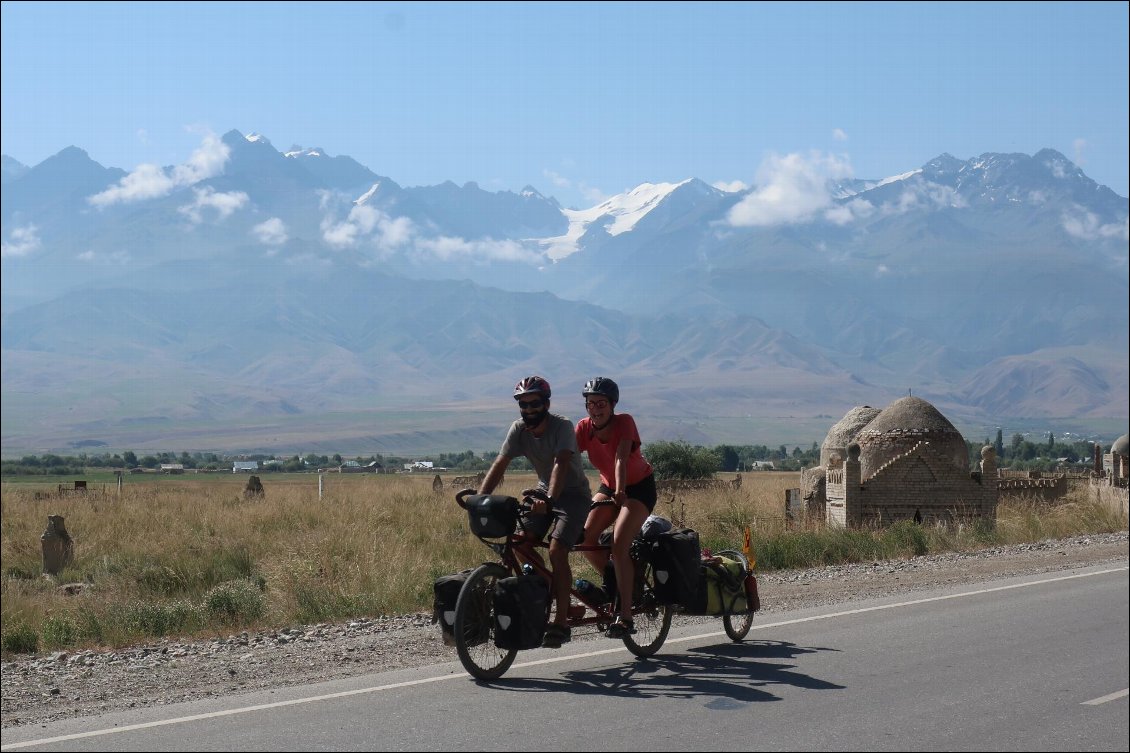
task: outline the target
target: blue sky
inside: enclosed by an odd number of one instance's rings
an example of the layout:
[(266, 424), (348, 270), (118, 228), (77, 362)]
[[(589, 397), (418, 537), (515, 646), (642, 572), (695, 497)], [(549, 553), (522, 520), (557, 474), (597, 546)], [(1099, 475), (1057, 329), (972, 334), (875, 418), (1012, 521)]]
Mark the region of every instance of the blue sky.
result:
[(568, 206), (587, 207), (641, 183), (676, 182), (692, 176), (721, 186), (757, 185), (758, 171), (791, 155), (869, 180), (906, 172), (945, 152), (966, 160), (986, 152), (1061, 151), (1098, 182), (1128, 196), (1128, 61), (1128, 3), (223, 3), (3, 3), (0, 103), (3, 153), (31, 166), (73, 144), (104, 165), (131, 170), (142, 164), (183, 165), (209, 137), (233, 129), (264, 134), (281, 151), (295, 144), (347, 155), (405, 186), (475, 181), (488, 190), (519, 190), (528, 184)]

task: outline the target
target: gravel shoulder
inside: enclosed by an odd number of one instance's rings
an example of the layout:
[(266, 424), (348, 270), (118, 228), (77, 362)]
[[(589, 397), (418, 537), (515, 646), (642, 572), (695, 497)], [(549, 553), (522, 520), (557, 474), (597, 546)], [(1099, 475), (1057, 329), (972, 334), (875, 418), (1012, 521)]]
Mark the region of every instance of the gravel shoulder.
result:
[[(35, 725), (63, 719), (349, 677), (369, 673), (455, 661), (455, 649), (444, 645), (429, 613), (385, 617), (259, 633), (241, 633), (211, 640), (185, 642), (165, 640), (121, 650), (88, 650), (21, 657), (0, 664), (0, 728)], [(968, 553), (950, 553), (897, 560), (758, 574), (763, 608), (758, 617), (786, 611), (1008, 577), (1053, 572), (1106, 563), (1127, 564), (1130, 537), (1126, 531), (986, 549)]]

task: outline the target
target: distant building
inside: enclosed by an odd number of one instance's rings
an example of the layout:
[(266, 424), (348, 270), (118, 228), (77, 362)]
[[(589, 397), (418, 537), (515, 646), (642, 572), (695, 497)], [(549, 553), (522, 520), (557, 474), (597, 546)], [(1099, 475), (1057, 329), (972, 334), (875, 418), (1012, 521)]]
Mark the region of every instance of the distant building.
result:
[(234, 461), (232, 473), (249, 472), (247, 473), (257, 472), (259, 469), (259, 465), (258, 461)]
[(165, 474), (183, 474), (185, 470), (183, 464), (174, 463), (172, 464), (161, 464), (159, 470)]

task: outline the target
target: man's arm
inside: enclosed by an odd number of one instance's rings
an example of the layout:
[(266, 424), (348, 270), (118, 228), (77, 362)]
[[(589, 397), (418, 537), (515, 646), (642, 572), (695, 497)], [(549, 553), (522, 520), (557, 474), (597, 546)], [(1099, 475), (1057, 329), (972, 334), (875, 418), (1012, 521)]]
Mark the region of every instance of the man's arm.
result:
[(480, 494), (491, 494), (500, 482), (510, 462), (510, 457), (500, 453), (496, 458), (492, 464), (477, 492)]
[(550, 498), (554, 500), (558, 498), (564, 487), (573, 454), (573, 450), (563, 449), (556, 454), (553, 467), (551, 473), (549, 487), (547, 491)]

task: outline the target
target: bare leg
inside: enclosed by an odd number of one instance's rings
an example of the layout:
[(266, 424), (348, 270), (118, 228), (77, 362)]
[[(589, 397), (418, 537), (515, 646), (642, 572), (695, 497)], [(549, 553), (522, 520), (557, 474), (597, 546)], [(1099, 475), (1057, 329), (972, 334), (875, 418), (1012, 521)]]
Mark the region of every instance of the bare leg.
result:
[(620, 510), (614, 529), (612, 555), (615, 567), (618, 592), (620, 599), (620, 615), (624, 620), (632, 621), (631, 613), (634, 579), (634, 564), (630, 557), (631, 541), (640, 530), (649, 513), (645, 505), (638, 500), (628, 499)]
[(550, 540), (549, 555), (553, 570), (553, 587), (556, 598), (556, 607), (555, 624), (566, 627), (570, 602), (570, 592), (572, 580), (571, 571), (568, 558), (570, 547), (555, 538)]
[[(600, 535), (617, 517), (618, 507), (614, 505), (603, 505), (591, 509), (585, 524), (584, 545), (591, 546), (598, 544)], [(608, 552), (601, 550), (583, 551), (586, 558), (599, 573), (603, 573), (605, 565), (608, 560)], [(594, 502), (609, 499), (606, 495), (599, 494), (594, 497)]]

